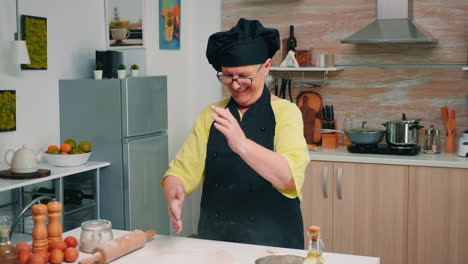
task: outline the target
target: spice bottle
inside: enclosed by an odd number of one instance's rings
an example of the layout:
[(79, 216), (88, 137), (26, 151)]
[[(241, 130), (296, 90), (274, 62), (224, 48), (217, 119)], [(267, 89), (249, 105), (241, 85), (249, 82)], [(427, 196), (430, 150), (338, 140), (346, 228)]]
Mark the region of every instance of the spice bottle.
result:
[(435, 129), (433, 125), (431, 125), (430, 128), (425, 130), (424, 152), (424, 153), (431, 154), (435, 154), (440, 153), (441, 144), (440, 143), (440, 131), (436, 129)]

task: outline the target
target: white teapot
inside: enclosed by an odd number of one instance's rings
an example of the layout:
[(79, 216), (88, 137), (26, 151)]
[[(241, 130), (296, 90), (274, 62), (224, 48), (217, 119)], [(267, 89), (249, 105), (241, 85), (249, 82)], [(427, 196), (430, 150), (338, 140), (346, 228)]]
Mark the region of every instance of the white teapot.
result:
[[(14, 173), (33, 173), (38, 171), (38, 163), (42, 157), (41, 153), (35, 153), (31, 150), (27, 148), (23, 145), (24, 146), (16, 151), (16, 152), (11, 149), (6, 152), (4, 158), (6, 164), (10, 167), (10, 171)], [(8, 161), (8, 155), (11, 151), (14, 154), (10, 161)]]

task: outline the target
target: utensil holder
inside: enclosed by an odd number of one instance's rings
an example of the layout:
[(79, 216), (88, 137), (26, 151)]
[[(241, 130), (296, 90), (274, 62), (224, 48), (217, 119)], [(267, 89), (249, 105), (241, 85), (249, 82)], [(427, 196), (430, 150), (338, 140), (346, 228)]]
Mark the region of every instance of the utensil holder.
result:
[(453, 135), (451, 135), (446, 137), (446, 149), (445, 147), (446, 153), (455, 153), (455, 136)]
[(322, 134), (322, 148), (325, 149), (336, 149), (338, 146), (338, 134), (336, 133), (332, 133), (334, 134)]

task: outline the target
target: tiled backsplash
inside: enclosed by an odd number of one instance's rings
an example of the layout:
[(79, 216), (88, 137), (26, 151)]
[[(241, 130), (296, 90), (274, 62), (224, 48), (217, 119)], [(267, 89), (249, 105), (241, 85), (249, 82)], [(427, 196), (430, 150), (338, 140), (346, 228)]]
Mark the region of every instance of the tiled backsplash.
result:
[(462, 71), (462, 64), (467, 64), (468, 38), (468, 2), (464, 0), (414, 0), (414, 21), (438, 40), (438, 44), (351, 45), (339, 43), (340, 41), (373, 21), (376, 15), (376, 0), (342, 1), (338, 0), (268, 1), (224, 0), (222, 8), (223, 29), (227, 30), (234, 25), (240, 17), (260, 20), (264, 26), (278, 28), (283, 39), (288, 37), (290, 24), (295, 25), (295, 33), (299, 47), (312, 48), (313, 53), (334, 53), (336, 64), (346, 66), (343, 71), (330, 73), (327, 87), (309, 88), (301, 80), (322, 80), (322, 73), (293, 73), (293, 97), (303, 90), (315, 90), (321, 94), (324, 104), (334, 105), (337, 119), (341, 120), (346, 111), (352, 112), (355, 119), (366, 120), (371, 124), (380, 124), (386, 121), (401, 118), (401, 113), (405, 112), (411, 118), (422, 118), (421, 124), (428, 128), (432, 123), (445, 134), (445, 129), (440, 113), (440, 107), (445, 105), (457, 111), (457, 136), (468, 127), (468, 71)]

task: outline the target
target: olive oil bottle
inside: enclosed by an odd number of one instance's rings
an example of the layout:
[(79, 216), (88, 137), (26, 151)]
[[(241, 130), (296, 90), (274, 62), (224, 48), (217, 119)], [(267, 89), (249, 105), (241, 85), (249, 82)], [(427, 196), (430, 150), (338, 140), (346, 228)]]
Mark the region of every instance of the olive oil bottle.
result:
[(0, 216), (0, 263), (3, 264), (17, 264), (17, 252), (15, 246), (13, 246), (10, 242), (9, 238), (11, 225), (12, 222), (10, 217), (6, 216)]
[(295, 52), (297, 45), (297, 41), (294, 35), (294, 25), (290, 25), (290, 34), (288, 39), (287, 40), (287, 52), (289, 52), (291, 50)]
[(309, 243), (308, 254), (305, 259), (303, 263), (304, 264), (324, 264), (326, 263), (322, 255), (323, 249), (323, 243), (321, 239), (320, 238), (320, 227), (318, 226), (311, 226), (309, 229)]

